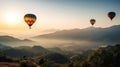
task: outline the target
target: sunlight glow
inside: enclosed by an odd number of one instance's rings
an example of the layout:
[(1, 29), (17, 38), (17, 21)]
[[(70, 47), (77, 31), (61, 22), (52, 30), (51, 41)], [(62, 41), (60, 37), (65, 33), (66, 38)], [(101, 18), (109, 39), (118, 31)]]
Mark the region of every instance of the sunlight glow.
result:
[(13, 25), (18, 23), (17, 19), (18, 21), (18, 17), (17, 13), (13, 12), (7, 12), (5, 15), (5, 19), (8, 24), (12, 24)]

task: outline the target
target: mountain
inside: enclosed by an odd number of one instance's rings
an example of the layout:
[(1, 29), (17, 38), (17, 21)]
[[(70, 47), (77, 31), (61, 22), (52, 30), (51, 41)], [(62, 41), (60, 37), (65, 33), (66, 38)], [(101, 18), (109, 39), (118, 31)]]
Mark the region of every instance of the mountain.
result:
[(83, 29), (78, 29), (66, 30), (58, 31), (53, 33), (41, 35), (34, 37), (35, 38), (42, 38), (57, 39), (70, 39), (75, 40), (73, 39), (78, 40), (92, 40), (92, 41), (105, 40), (111, 41), (115, 40), (113, 41), (120, 40), (120, 38), (117, 37), (120, 35), (120, 25), (115, 25), (117, 26), (113, 26), (108, 28), (99, 28), (91, 27)]
[(58, 53), (53, 52), (49, 52), (49, 53), (44, 54), (40, 56), (34, 57), (34, 60), (39, 61), (41, 59), (43, 59), (47, 62), (57, 63), (60, 64), (64, 64), (68, 62), (69, 62), (69, 58), (65, 55)]
[(63, 64), (69, 62), (69, 59), (65, 56), (61, 54), (57, 53), (50, 53), (52, 54), (47, 54), (49, 55), (45, 56), (45, 59), (49, 60), (47, 61), (52, 61), (53, 62)]
[(13, 47), (18, 46), (22, 46), (27, 45), (25, 46), (30, 45), (36, 45), (37, 43), (31, 40), (27, 39), (21, 40), (17, 38), (15, 38), (11, 36), (0, 36), (0, 43), (3, 44), (10, 46), (15, 46)]
[(31, 57), (35, 54), (31, 52), (30, 51), (17, 49), (13, 48), (9, 49), (7, 49), (2, 51), (2, 53), (3, 53), (8, 56), (16, 58), (22, 58), (24, 56)]
[(62, 50), (62, 49), (57, 47), (52, 47), (54, 48), (47, 48), (49, 51), (57, 53), (64, 54), (64, 55), (69, 52), (66, 52), (68, 51)]
[(109, 28), (104, 28), (90, 27), (83, 29), (79, 29), (65, 30), (59, 31), (52, 33), (41, 35), (33, 37), (34, 38), (39, 39), (43, 39), (41, 38), (46, 39), (51, 39), (66, 40), (74, 40), (83, 41), (98, 42), (105, 42), (116, 43), (120, 42), (120, 37), (117, 36), (120, 36), (120, 25), (114, 25), (116, 26), (107, 27)]
[(43, 47), (39, 46), (34, 46), (30, 49), (27, 50), (30, 51), (36, 54), (37, 55), (41, 55), (43, 53), (49, 52), (49, 50), (48, 50)]
[(16, 60), (3, 54), (0, 54), (0, 62), (19, 62), (17, 58)]
[(0, 45), (0, 51), (3, 50), (11, 48), (11, 47), (1, 44)]
[(4, 49), (1, 53), (7, 54), (5, 55), (12, 57), (18, 57), (16, 58), (20, 57), (18, 58), (25, 56), (30, 57), (40, 55), (44, 53), (49, 52), (48, 50), (40, 46), (36, 46), (30, 47), (25, 46), (24, 48), (24, 46), (20, 47), (22, 46), (14, 48)]
[(88, 51), (84, 51), (82, 54), (82, 56), (87, 56), (91, 53), (95, 51), (96, 50), (86, 50)]

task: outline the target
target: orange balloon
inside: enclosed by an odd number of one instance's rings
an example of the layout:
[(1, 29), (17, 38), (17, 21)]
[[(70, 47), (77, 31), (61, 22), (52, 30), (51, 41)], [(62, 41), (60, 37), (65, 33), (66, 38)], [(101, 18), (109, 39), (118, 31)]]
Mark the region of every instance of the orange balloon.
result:
[(26, 14), (24, 17), (25, 22), (28, 24), (29, 28), (30, 30), (31, 28), (31, 27), (35, 22), (37, 18), (34, 14)]

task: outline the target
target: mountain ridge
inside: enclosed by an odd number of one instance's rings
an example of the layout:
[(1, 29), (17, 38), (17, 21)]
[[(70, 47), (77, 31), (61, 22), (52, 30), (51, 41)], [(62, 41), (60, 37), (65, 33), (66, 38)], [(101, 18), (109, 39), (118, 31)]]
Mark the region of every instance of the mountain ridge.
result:
[(56, 39), (63, 39), (68, 40), (66, 39), (71, 40), (80, 40), (95, 41), (116, 41), (116, 42), (120, 41), (120, 38), (117, 37), (120, 35), (120, 25), (115, 25), (107, 28), (103, 28), (97, 27), (98, 28), (93, 27), (89, 27), (84, 29), (78, 29), (66, 30), (58, 31), (53, 33), (45, 34), (33, 37), (34, 38), (39, 38), (37, 39), (41, 38)]
[(0, 43), (8, 46), (18, 46), (31, 45), (36, 45), (37, 43), (29, 39), (26, 39), (22, 40), (8, 35), (3, 35), (5, 36), (0, 36)]

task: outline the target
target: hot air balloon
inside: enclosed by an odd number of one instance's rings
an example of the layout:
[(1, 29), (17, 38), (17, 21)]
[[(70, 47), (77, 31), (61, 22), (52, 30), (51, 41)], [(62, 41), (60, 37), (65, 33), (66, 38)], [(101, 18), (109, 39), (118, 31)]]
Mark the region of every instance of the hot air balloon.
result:
[(25, 22), (28, 24), (29, 28), (30, 30), (31, 28), (31, 27), (35, 22), (37, 18), (34, 14), (26, 14), (24, 17)]
[(116, 13), (114, 12), (110, 12), (109, 11), (108, 16), (111, 20), (116, 16)]
[(96, 20), (95, 19), (91, 19), (90, 22), (92, 26), (95, 24)]

